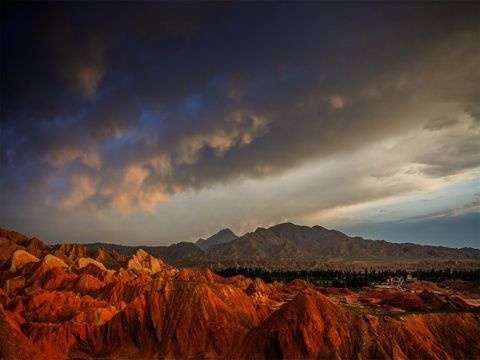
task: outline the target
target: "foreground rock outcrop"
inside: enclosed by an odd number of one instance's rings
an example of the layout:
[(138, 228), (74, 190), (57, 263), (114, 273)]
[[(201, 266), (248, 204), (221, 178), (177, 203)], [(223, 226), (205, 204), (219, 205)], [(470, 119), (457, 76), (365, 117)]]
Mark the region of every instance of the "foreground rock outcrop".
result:
[(48, 246), (36, 241), (31, 254), (27, 249), (28, 239), (16, 233), (3, 240), (10, 255), (2, 254), (0, 270), (0, 359), (34, 359), (101, 358), (136, 359), (140, 358), (181, 359), (463, 359), (480, 358), (480, 292), (478, 283), (450, 281), (438, 285), (419, 281), (402, 290), (370, 288), (357, 292), (341, 289), (322, 288), (300, 280), (284, 283), (265, 284), (261, 279), (250, 279), (239, 275), (224, 279), (207, 269), (177, 269), (140, 249), (126, 258), (100, 248), (95, 251), (78, 246)]

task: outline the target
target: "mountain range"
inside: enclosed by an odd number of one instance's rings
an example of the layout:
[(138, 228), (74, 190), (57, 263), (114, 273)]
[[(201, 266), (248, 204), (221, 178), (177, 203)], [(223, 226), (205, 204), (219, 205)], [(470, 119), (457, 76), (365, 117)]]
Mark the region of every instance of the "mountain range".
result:
[[(480, 267), (480, 250), (472, 248), (451, 248), (440, 246), (422, 245), (410, 243), (392, 243), (382, 240), (369, 240), (358, 237), (351, 237), (341, 232), (327, 229), (318, 225), (312, 227), (296, 225), (291, 223), (283, 223), (267, 228), (259, 228), (240, 237), (236, 235), (229, 229), (224, 229), (206, 239), (199, 239), (196, 243), (182, 242), (166, 246), (131, 246), (97, 242), (85, 244), (62, 244), (63, 247), (69, 246), (85, 253), (100, 250), (112, 259), (117, 256), (124, 257), (134, 254), (139, 248), (162, 260), (177, 267), (208, 267), (213, 268), (242, 267), (282, 268), (292, 270), (304, 269), (377, 267), (381, 268), (404, 267), (418, 268), (435, 267), (455, 267), (459, 268)], [(60, 245), (47, 245), (37, 238), (30, 239), (13, 231), (0, 229), (0, 237), (19, 237), (29, 242), (29, 246), (38, 257), (43, 250)]]
[(410, 243), (392, 243), (382, 240), (369, 240), (358, 237), (351, 237), (339, 231), (327, 229), (318, 225), (312, 227), (296, 225), (291, 223), (283, 223), (267, 228), (259, 228), (240, 237), (236, 235), (229, 229), (224, 229), (206, 239), (199, 239), (196, 243), (182, 242), (166, 246), (130, 246), (101, 243), (84, 244), (91, 249), (102, 247), (109, 250), (114, 250), (120, 254), (129, 255), (141, 248), (172, 265), (181, 267), (190, 266), (227, 267), (238, 266), (295, 269), (332, 268), (393, 265), (391, 264), (405, 264), (422, 267), (434, 265), (440, 266), (471, 265), (480, 266), (480, 249), (464, 248), (459, 249), (440, 246), (422, 245)]

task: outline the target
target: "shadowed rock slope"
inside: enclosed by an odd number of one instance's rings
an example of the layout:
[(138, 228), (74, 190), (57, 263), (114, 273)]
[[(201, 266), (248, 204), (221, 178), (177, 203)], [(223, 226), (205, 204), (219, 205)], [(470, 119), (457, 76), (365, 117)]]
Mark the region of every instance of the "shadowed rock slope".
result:
[(195, 243), (200, 249), (205, 250), (214, 245), (216, 245), (230, 242), (238, 238), (239, 237), (235, 234), (229, 229), (224, 229), (206, 239), (200, 239)]

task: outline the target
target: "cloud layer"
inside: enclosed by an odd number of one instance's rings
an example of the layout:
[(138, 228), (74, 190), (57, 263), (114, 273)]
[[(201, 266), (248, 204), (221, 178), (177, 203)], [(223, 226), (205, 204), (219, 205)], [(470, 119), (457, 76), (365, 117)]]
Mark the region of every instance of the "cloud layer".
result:
[[(480, 165), (480, 112), (478, 19), (474, 3), (344, 4), (318, 3), (294, 4), (188, 4), (124, 3), (114, 4), (74, 3), (70, 4), (7, 4), (2, 14), (2, 71), (1, 194), (6, 205), (1, 216), (8, 225), (48, 223), (48, 215), (57, 214), (76, 220), (78, 226), (95, 218), (120, 224), (128, 216), (161, 216), (163, 206), (174, 206), (183, 196), (197, 196), (206, 208), (217, 190), (236, 204), (247, 199), (259, 210), (253, 213), (260, 224), (282, 218), (323, 219), (315, 215), (340, 206), (353, 206), (424, 189), (473, 174)], [(196, 223), (187, 231), (170, 234), (175, 239), (207, 230)], [(240, 213), (223, 221), (233, 227), (249, 215), (234, 206)], [(235, 191), (252, 183), (247, 195)], [(277, 198), (287, 205), (279, 209)], [(48, 214), (33, 209), (48, 208)]]

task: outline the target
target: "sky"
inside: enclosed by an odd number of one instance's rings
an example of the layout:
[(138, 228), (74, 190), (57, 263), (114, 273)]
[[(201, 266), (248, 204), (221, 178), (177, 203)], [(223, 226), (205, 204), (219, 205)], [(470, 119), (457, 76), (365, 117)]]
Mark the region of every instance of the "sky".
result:
[(52, 243), (101, 241), (123, 244), (166, 245), (181, 241), (194, 241), (228, 227), (240, 234), (286, 221), (307, 225), (316, 224), (372, 239), (460, 247), (480, 247), (480, 4), (473, 2), (415, 2), (219, 3), (92, 2), (18, 3), (1, 2), (1, 132), (0, 225)]

